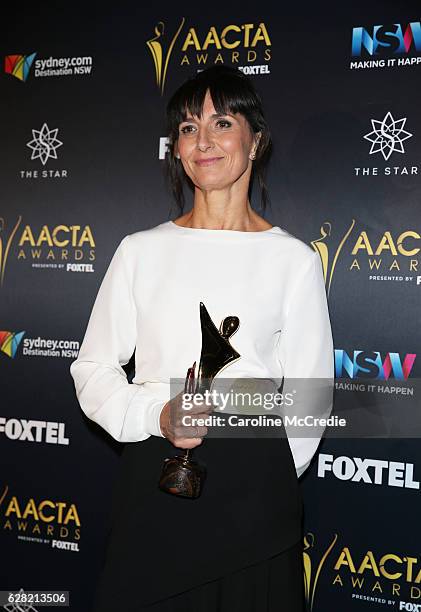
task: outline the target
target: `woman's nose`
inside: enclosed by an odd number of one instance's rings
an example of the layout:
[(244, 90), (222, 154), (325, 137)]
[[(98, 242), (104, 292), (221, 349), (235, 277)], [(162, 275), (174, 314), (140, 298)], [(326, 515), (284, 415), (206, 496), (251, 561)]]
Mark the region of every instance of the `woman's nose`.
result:
[(206, 127), (202, 127), (198, 129), (197, 140), (197, 146), (200, 151), (204, 152), (209, 149), (213, 147), (213, 144), (212, 139)]

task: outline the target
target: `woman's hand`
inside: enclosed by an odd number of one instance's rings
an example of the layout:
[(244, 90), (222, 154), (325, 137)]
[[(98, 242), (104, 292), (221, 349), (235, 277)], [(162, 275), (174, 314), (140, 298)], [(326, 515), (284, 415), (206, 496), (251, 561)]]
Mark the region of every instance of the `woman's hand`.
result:
[(198, 419), (206, 419), (215, 407), (212, 403), (196, 405), (194, 404), (187, 410), (183, 405), (183, 397), (184, 391), (182, 391), (164, 405), (160, 415), (160, 427), (164, 436), (177, 448), (190, 449), (197, 447), (202, 443), (202, 438), (206, 435), (208, 430), (206, 426), (202, 425), (189, 425), (183, 423), (183, 419), (189, 422)]

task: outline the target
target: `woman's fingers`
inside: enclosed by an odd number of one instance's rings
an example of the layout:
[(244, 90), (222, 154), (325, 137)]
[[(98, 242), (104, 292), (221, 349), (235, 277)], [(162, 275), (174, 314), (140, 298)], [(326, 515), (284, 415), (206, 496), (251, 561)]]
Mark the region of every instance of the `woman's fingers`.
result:
[(162, 419), (163, 423), (162, 430), (165, 436), (171, 441), (173, 445), (179, 448), (191, 449), (201, 444), (203, 438), (209, 432), (205, 422), (209, 417), (210, 413), (214, 410), (215, 406), (211, 404), (206, 404), (199, 399), (190, 403), (186, 404), (183, 397), (182, 391), (168, 402), (165, 412)]
[(177, 437), (182, 437), (191, 439), (194, 438), (202, 438), (207, 434), (208, 430), (206, 426), (186, 425), (181, 425), (176, 428), (175, 432)]
[(200, 423), (204, 423), (208, 415), (203, 413), (196, 415), (183, 415), (174, 428), (174, 439), (173, 444), (178, 447), (183, 448), (193, 448), (201, 443), (203, 438), (208, 432), (208, 428), (203, 424), (195, 424), (196, 422)]
[(185, 449), (192, 449), (202, 444), (202, 438), (174, 438), (174, 440), (172, 440), (172, 443), (175, 447)]

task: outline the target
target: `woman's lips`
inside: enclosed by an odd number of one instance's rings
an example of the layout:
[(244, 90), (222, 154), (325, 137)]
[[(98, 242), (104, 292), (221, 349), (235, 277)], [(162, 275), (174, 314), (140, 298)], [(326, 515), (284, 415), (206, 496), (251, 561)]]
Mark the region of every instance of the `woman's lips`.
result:
[(224, 159), (221, 157), (213, 157), (211, 158), (205, 158), (196, 160), (196, 164), (200, 166), (207, 166), (211, 165), (215, 163), (221, 159)]

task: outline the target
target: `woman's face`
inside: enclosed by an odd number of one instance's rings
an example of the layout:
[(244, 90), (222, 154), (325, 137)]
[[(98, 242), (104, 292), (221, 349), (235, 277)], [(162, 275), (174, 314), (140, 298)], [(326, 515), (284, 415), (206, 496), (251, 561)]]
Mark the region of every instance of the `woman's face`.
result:
[(174, 153), (179, 155), (184, 169), (196, 187), (205, 190), (223, 189), (240, 180), (249, 181), (252, 163), (250, 158), (255, 151), (260, 134), (254, 134), (244, 116), (240, 114), (218, 115), (215, 109), (208, 91), (204, 100), (202, 117), (188, 116), (179, 126), (179, 134)]

